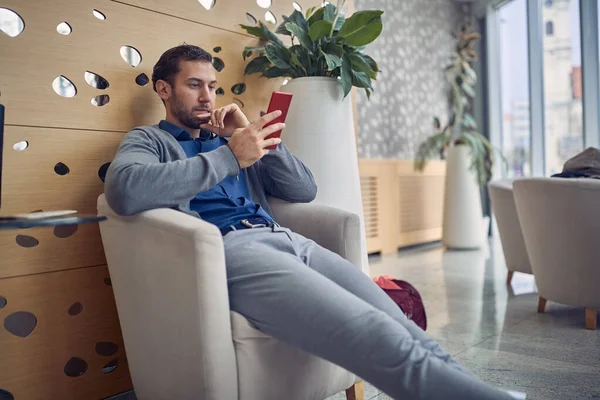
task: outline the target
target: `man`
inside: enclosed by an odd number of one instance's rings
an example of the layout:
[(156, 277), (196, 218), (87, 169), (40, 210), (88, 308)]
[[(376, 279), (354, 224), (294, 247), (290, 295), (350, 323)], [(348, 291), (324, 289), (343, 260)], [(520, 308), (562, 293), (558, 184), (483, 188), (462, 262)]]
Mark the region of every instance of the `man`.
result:
[[(276, 224), (271, 215), (266, 196), (273, 196), (292, 202), (311, 202), (318, 190), (309, 169), (291, 154), (279, 138), (265, 139), (270, 134), (285, 127), (283, 123), (263, 127), (279, 115), (277, 111), (264, 116), (251, 124), (236, 104), (214, 109), (217, 84), (210, 54), (195, 46), (183, 45), (165, 51), (153, 69), (153, 86), (166, 106), (166, 119), (154, 126), (135, 128), (125, 136), (107, 173), (105, 190), (108, 203), (119, 214), (129, 215), (153, 208), (170, 207), (203, 219), (218, 226), (223, 235), (231, 309), (243, 315), (260, 330), (291, 345), (336, 363), (372, 383), (395, 399), (415, 399), (509, 400), (514, 398), (506, 392), (488, 386), (468, 373), (417, 327), (375, 283), (343, 258)], [(275, 150), (265, 150), (270, 145), (278, 145)]]

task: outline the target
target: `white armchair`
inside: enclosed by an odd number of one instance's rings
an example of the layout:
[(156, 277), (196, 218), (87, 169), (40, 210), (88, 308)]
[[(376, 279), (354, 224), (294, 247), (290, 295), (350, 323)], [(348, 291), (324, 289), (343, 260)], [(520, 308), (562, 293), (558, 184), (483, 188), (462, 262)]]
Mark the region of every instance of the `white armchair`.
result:
[(575, 178), (525, 178), (514, 181), (514, 191), (516, 206), (527, 250), (540, 296), (539, 300), (538, 311), (543, 313), (547, 299), (573, 306), (586, 308), (586, 328), (596, 330), (597, 320), (597, 311), (600, 307), (600, 293), (598, 286), (600, 279), (600, 246), (597, 241), (600, 236), (600, 214), (597, 209), (600, 202), (600, 180)]
[[(289, 346), (253, 328), (245, 318), (229, 309), (223, 240), (220, 231), (212, 224), (171, 209), (155, 209), (125, 218), (113, 213), (102, 194), (98, 200), (98, 212), (109, 219), (100, 224), (101, 233), (112, 283), (133, 385), (139, 400), (321, 400), (345, 389), (348, 399), (363, 400), (364, 387), (361, 379), (338, 366)], [(360, 223), (357, 215), (329, 207), (311, 204), (291, 204), (272, 198), (270, 202), (276, 220), (281, 224), (339, 254), (355, 264), (360, 266)]]

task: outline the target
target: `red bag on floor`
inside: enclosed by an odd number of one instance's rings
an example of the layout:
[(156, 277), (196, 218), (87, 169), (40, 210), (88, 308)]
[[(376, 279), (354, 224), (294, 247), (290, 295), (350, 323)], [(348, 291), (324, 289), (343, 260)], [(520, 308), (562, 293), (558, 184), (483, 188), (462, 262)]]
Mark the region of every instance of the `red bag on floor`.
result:
[(374, 279), (375, 283), (385, 291), (388, 295), (401, 309), (409, 319), (416, 323), (421, 329), (426, 330), (427, 324), (426, 314), (422, 299), (419, 293), (412, 285), (405, 281), (398, 280), (390, 276), (381, 276)]

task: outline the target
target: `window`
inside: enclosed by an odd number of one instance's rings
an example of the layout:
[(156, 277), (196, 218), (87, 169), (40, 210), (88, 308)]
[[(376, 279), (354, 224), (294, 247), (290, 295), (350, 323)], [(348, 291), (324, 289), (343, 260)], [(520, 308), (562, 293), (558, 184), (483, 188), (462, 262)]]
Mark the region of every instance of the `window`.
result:
[(546, 24), (546, 36), (550, 36), (554, 35), (554, 26), (552, 21), (547, 21)]
[(507, 177), (527, 176), (531, 174), (531, 145), (530, 120), (528, 43), (522, 38), (527, 38), (527, 19), (526, 0), (513, 0), (500, 8), (498, 12), (499, 22), (500, 68), (500, 80), (502, 121), (501, 138), (502, 152), (507, 161)]
[[(561, 172), (565, 161), (579, 152), (583, 150), (583, 123), (580, 24), (579, 0), (563, 0), (548, 8), (543, 8), (542, 15), (546, 28), (546, 35), (543, 41), (543, 49), (545, 124), (544, 140), (545, 144), (545, 172), (546, 176)], [(548, 34), (548, 25), (552, 23), (552, 35)]]

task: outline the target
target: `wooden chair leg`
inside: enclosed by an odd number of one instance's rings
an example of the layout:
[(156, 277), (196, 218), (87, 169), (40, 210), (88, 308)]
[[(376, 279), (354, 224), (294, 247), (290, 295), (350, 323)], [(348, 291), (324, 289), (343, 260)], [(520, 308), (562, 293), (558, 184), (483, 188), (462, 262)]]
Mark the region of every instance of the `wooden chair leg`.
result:
[(544, 313), (545, 308), (547, 301), (548, 300), (540, 296), (539, 298), (538, 307), (538, 313)]
[(361, 381), (356, 383), (351, 387), (346, 390), (346, 396), (347, 400), (364, 400), (364, 381)]
[(592, 308), (586, 308), (586, 329), (596, 330), (597, 326), (597, 310)]
[(514, 271), (510, 270), (508, 270), (508, 272), (506, 284), (509, 285), (510, 285), (513, 277)]

